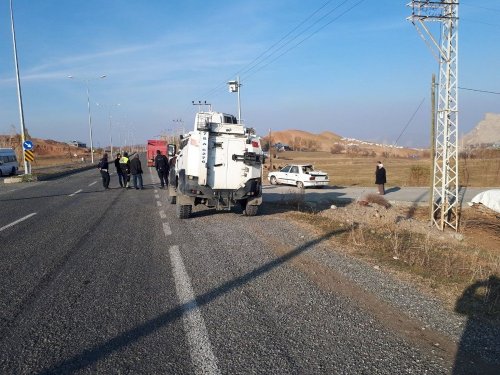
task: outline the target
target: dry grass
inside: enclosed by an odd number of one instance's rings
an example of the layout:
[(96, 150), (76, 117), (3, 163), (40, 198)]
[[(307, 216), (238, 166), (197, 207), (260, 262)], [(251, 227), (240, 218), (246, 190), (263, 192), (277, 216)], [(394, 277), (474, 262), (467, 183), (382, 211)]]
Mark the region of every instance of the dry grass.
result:
[[(392, 270), (402, 277), (407, 277), (433, 290), (452, 306), (471, 285), (500, 278), (500, 249), (498, 245), (500, 236), (498, 219), (472, 209), (465, 214), (467, 223), (458, 235), (454, 232), (441, 232), (428, 225), (427, 212), (423, 209), (408, 216), (408, 208), (394, 207), (387, 209), (383, 206), (384, 198), (376, 195), (366, 199), (368, 206), (354, 203), (342, 208), (315, 213), (294, 211), (286, 214), (311, 230), (324, 234), (335, 230), (349, 228), (347, 232), (332, 239), (335, 249), (341, 248), (355, 255)], [(492, 281), (488, 283), (473, 301), (481, 300), (484, 308), (482, 312), (491, 318), (500, 319), (499, 290)], [(484, 240), (491, 236), (491, 243)]]
[[(428, 186), (431, 167), (430, 161), (426, 159), (416, 159), (389, 157), (384, 159), (380, 156), (374, 157), (350, 156), (343, 154), (332, 154), (328, 152), (309, 152), (287, 151), (278, 153), (278, 159), (273, 159), (273, 166), (277, 168), (292, 163), (311, 163), (317, 168), (328, 173), (332, 185), (349, 186), (372, 186), (374, 182), (375, 165), (378, 160), (382, 160), (387, 171), (388, 186)], [(459, 160), (459, 177), (461, 186), (480, 187), (500, 186), (500, 155), (495, 158)], [(270, 166), (267, 160), (266, 170)]]

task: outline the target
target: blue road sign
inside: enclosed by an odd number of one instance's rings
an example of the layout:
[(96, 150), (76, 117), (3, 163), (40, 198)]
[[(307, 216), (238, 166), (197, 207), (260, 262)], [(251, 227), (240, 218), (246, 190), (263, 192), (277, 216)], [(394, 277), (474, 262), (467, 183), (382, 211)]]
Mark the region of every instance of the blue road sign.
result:
[(33, 142), (29, 140), (27, 140), (23, 142), (23, 149), (26, 150), (32, 150), (33, 148)]

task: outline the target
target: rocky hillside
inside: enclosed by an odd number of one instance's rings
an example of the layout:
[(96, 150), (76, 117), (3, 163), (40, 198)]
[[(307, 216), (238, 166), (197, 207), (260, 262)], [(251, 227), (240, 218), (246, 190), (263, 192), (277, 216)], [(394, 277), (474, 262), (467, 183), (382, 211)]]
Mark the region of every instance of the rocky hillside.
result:
[(487, 145), (500, 144), (500, 114), (487, 113), (484, 119), (477, 124), (471, 131), (463, 136), (462, 141), (464, 146), (472, 146)]

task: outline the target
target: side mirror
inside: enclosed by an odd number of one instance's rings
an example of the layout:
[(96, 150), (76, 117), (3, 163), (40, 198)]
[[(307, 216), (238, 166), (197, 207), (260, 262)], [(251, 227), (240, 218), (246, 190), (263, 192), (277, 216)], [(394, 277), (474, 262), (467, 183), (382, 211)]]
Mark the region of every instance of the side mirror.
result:
[(176, 145), (174, 144), (168, 144), (168, 156), (171, 157), (175, 156), (176, 152)]

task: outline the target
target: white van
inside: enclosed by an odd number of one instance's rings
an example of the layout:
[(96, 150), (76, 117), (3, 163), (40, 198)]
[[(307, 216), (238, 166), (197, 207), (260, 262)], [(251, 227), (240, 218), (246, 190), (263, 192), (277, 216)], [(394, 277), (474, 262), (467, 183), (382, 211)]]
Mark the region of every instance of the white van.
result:
[(15, 175), (17, 172), (19, 167), (16, 155), (14, 150), (9, 148), (0, 148), (0, 176), (11, 175)]

